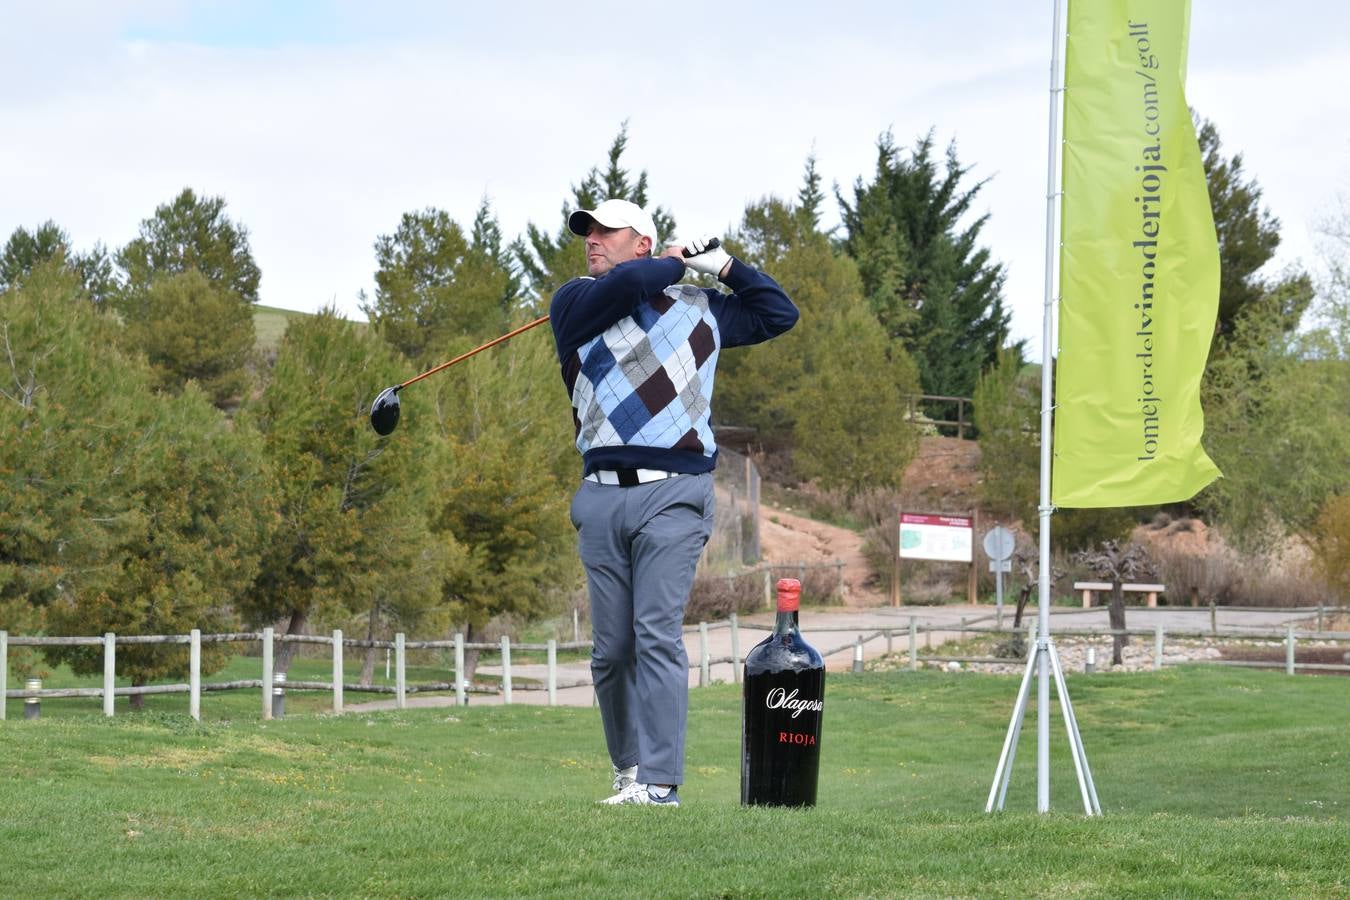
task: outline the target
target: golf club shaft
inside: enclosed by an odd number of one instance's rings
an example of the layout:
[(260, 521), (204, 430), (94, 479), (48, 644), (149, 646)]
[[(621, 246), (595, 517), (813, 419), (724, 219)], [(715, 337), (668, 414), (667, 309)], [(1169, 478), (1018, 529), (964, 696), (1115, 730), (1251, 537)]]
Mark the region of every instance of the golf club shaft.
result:
[(495, 339), (433, 368), (406, 381), (399, 385), (399, 390), (439, 372), (474, 355), (548, 321), (550, 316), (545, 315)]

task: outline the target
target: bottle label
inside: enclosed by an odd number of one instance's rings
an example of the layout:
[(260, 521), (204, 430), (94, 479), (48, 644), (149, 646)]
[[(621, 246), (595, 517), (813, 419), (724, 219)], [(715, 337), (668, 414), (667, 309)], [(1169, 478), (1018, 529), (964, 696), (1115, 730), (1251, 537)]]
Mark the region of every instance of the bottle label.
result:
[(772, 689), (766, 696), (766, 708), (771, 709), (782, 709), (791, 710), (791, 718), (795, 719), (800, 716), (802, 712), (809, 711), (818, 713), (823, 711), (823, 701), (819, 699), (798, 699), (799, 690), (795, 688), (789, 693), (782, 686)]

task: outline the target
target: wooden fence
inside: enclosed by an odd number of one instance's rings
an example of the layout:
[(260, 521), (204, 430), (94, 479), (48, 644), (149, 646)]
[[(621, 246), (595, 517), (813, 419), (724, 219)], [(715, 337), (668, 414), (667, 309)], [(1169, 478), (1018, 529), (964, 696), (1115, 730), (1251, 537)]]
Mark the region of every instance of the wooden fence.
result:
[[(468, 693), (500, 693), (504, 703), (512, 703), (514, 690), (547, 690), (549, 705), (556, 705), (558, 689), (591, 686), (589, 679), (559, 685), (557, 651), (591, 648), (590, 641), (515, 643), (506, 635), (497, 643), (467, 643), (459, 633), (451, 640), (409, 641), (401, 632), (391, 641), (347, 639), (339, 629), (331, 635), (275, 635), (271, 627), (262, 631), (204, 635), (195, 629), (189, 635), (73, 637), (11, 636), (0, 630), (0, 694), (8, 699), (102, 697), (104, 715), (113, 716), (115, 696), (188, 693), (190, 716), (200, 721), (201, 693), (228, 690), (259, 690), (262, 719), (272, 719), (276, 690), (310, 690), (332, 692), (334, 712), (343, 712), (345, 691), (394, 694), (396, 708), (405, 709), (407, 694), (454, 691), (457, 705), (466, 705)], [(1350, 665), (1296, 662), (1298, 641), (1350, 642), (1350, 632), (1325, 631), (1322, 627), (1328, 616), (1344, 611), (1340, 608), (1320, 607), (1284, 610), (1295, 616), (1303, 612), (1316, 629), (1298, 629), (1291, 622), (1281, 631), (1219, 626), (1212, 606), (1210, 629), (1167, 629), (1160, 623), (1152, 628), (1055, 628), (1052, 636), (1104, 637), (1121, 634), (1154, 638), (1154, 670), (1163, 668), (1166, 639), (1217, 638), (1232, 642), (1279, 641), (1285, 646), (1285, 662), (1210, 660), (1201, 664), (1283, 668), (1290, 676), (1298, 671), (1350, 672)], [(1014, 658), (931, 655), (919, 653), (919, 635), (948, 635), (1013, 634), (1007, 627), (979, 624), (995, 617), (988, 615), (960, 620), (959, 624), (919, 624), (917, 615), (910, 615), (906, 625), (860, 633), (853, 627), (811, 628), (812, 634), (856, 634), (854, 638), (821, 651), (823, 658), (852, 651), (854, 672), (861, 672), (865, 644), (885, 640), (887, 654), (894, 654), (896, 638), (907, 641), (908, 667), (916, 671), (924, 663), (1017, 664)], [(104, 653), (103, 687), (43, 689), (8, 689), (8, 646), (102, 646)], [(189, 644), (189, 683), (115, 687), (116, 645)], [(740, 630), (769, 631), (772, 626), (743, 623), (733, 614), (723, 622), (701, 623), (684, 631), (698, 635), (699, 658), (689, 666), (699, 670), (699, 685), (712, 684), (712, 667), (729, 664), (733, 683), (740, 681), (742, 660)], [(262, 644), (262, 678), (204, 684), (200, 669), (202, 643), (257, 642)], [(333, 680), (280, 682), (273, 675), (274, 647), (277, 641), (329, 645), (332, 649)], [(343, 683), (343, 653), (347, 647), (389, 649), (394, 653), (395, 685), (367, 685)], [(411, 649), (454, 649), (453, 681), (407, 684), (405, 655)], [(465, 677), (465, 650), (500, 651), (502, 673), (500, 687), (469, 684)], [(545, 684), (514, 684), (511, 650), (547, 651)], [(709, 632), (723, 628), (730, 629), (731, 655), (713, 658), (709, 649)], [(1035, 644), (1034, 617), (1028, 628), (1030, 647)], [(0, 719), (5, 718), (5, 704), (0, 703)]]

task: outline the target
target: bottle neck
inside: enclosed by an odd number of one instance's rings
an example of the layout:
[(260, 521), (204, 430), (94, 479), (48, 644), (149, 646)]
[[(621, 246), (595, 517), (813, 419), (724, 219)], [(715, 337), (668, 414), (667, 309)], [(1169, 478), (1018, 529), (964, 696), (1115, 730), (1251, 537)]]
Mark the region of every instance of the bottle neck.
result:
[(795, 611), (777, 611), (774, 630), (774, 635), (785, 635), (797, 631), (798, 627), (798, 613)]

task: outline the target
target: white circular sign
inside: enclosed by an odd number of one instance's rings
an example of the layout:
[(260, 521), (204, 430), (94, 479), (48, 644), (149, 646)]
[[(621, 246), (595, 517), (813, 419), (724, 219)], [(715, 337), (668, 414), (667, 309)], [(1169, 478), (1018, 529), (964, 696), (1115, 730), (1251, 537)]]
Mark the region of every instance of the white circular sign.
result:
[(1010, 559), (1015, 547), (1015, 537), (1011, 531), (1001, 526), (996, 526), (986, 533), (983, 539), (983, 548), (991, 560), (1000, 561)]

